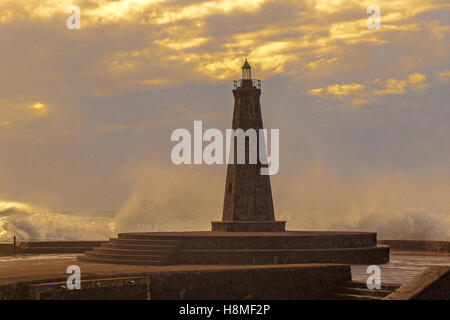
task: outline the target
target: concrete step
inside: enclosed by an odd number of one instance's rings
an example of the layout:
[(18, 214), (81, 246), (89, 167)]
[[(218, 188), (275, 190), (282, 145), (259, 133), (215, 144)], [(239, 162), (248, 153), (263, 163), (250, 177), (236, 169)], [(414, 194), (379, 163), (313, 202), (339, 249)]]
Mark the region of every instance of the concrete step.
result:
[(144, 251), (153, 250), (174, 250), (176, 247), (176, 245), (169, 244), (155, 245), (130, 244), (112, 243), (104, 243), (100, 246), (103, 248), (114, 249), (120, 249), (141, 250), (146, 250)]
[(331, 253), (338, 252), (346, 252), (350, 253), (365, 250), (370, 250), (374, 251), (381, 248), (375, 247), (371, 248), (334, 248), (322, 249), (318, 248), (316, 249), (312, 249), (282, 248), (244, 249), (181, 249), (185, 252), (198, 253), (219, 253), (217, 254), (224, 253), (262, 253), (260, 254), (269, 253), (309, 253), (313, 252), (326, 253), (333, 252)]
[[(354, 281), (349, 281), (341, 284), (341, 287), (356, 288), (368, 289), (367, 286), (368, 285), (364, 282)], [(401, 285), (391, 284), (382, 284), (381, 286), (381, 290), (393, 291), (399, 288), (400, 286)]]
[(339, 287), (338, 292), (339, 290), (339, 293), (351, 294), (355, 294), (359, 295), (368, 296), (380, 297), (382, 298), (388, 295), (392, 292), (391, 290), (375, 289), (361, 288), (343, 287)]
[(179, 241), (178, 240), (162, 239), (145, 240), (137, 239), (129, 239), (115, 238), (111, 238), (109, 243), (120, 244), (126, 244), (147, 245), (177, 245)]
[(143, 241), (150, 240), (154, 240), (158, 241), (160, 240), (177, 241), (181, 238), (180, 237), (176, 235), (170, 235), (170, 233), (162, 232), (164, 233), (156, 234), (145, 233), (129, 234), (118, 234), (118, 239), (129, 240), (139, 240)]
[(99, 258), (89, 257), (85, 255), (81, 256), (79, 256), (76, 258), (80, 261), (95, 263), (119, 264), (128, 265), (152, 265), (159, 266), (166, 265), (168, 264), (164, 261), (160, 260), (151, 260), (153, 261), (147, 260), (121, 260), (105, 258)]
[(317, 249), (315, 248), (360, 248), (377, 246), (376, 234), (372, 233), (342, 233), (312, 232), (284, 232), (280, 233), (266, 232), (208, 232), (165, 232), (131, 233), (119, 234), (117, 239), (130, 240), (180, 240), (190, 248), (207, 249), (221, 248), (228, 249), (265, 248), (269, 249), (280, 248)]
[(91, 258), (98, 259), (119, 260), (131, 260), (152, 261), (163, 261), (167, 260), (167, 256), (165, 255), (141, 255), (119, 254), (113, 254), (101, 253), (92, 251), (88, 251), (86, 252), (85, 253), (86, 257)]
[(172, 248), (156, 249), (152, 248), (147, 250), (143, 249), (139, 249), (139, 250), (123, 248), (124, 249), (117, 248), (99, 247), (95, 247), (97, 248), (93, 248), (93, 252), (100, 253), (112, 254), (131, 255), (159, 255), (166, 256), (170, 255), (173, 251)]
[(382, 299), (387, 296), (399, 287), (399, 285), (388, 284), (386, 285), (382, 285), (380, 289), (371, 289), (367, 288), (367, 284), (363, 282), (352, 281), (348, 281), (341, 284), (336, 290), (336, 299), (355, 300), (378, 300)]
[(341, 293), (336, 293), (336, 298), (340, 300), (380, 300), (383, 298), (373, 296), (357, 295), (353, 294)]
[[(104, 255), (117, 255), (122, 260), (145, 260), (141, 258), (149, 255), (133, 251), (138, 250), (145, 251), (151, 255), (163, 255), (158, 253), (163, 251), (167, 261), (174, 264), (229, 265), (254, 265), (277, 264), (308, 263), (376, 264), (381, 264), (389, 261), (389, 247), (383, 246), (376, 246), (376, 233), (344, 232), (287, 232), (279, 233), (243, 232), (239, 233), (227, 232), (206, 232), (172, 232), (119, 234), (117, 238), (113, 238), (106, 244), (102, 244), (100, 248), (107, 250), (91, 250), (91, 254), (100, 254), (105, 258), (112, 258)], [(165, 252), (166, 248), (173, 251), (169, 253)], [(127, 249), (132, 252), (123, 252)]]

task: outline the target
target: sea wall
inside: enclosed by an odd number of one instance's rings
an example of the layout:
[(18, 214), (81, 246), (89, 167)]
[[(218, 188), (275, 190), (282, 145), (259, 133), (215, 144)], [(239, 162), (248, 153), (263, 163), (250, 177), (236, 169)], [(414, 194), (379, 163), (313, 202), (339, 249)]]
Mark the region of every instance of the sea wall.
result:
[[(92, 248), (100, 246), (102, 242), (107, 242), (105, 241), (18, 241), (16, 244), (16, 254), (43, 254), (74, 253), (83, 253), (86, 251), (92, 250)], [(11, 240), (11, 242), (4, 242), (0, 243), (0, 255), (10, 255), (14, 254), (14, 244)]]
[(391, 247), (391, 251), (399, 251), (420, 252), (446, 253), (450, 253), (450, 241), (437, 241), (415, 240), (378, 240), (378, 244), (387, 245)]
[(125, 274), (121, 277), (102, 279), (86, 279), (81, 281), (81, 289), (68, 290), (65, 280), (47, 281), (20, 283), (0, 287), (0, 299), (90, 299), (152, 299), (156, 300), (167, 299), (177, 300), (194, 299), (208, 300), (225, 299), (324, 299), (334, 292), (338, 283), (351, 280), (350, 265), (316, 265), (252, 266), (246, 268), (239, 268), (225, 267), (214, 270), (201, 270), (157, 272), (140, 276), (129, 276)]

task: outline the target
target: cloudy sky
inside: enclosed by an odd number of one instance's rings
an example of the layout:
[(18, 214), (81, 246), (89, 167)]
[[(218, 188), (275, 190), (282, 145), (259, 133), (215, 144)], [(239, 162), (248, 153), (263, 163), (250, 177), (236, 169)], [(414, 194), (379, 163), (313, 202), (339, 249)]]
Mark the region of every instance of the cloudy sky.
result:
[[(276, 195), (294, 171), (305, 192), (320, 183), (318, 188), (339, 188), (339, 195), (351, 183), (377, 180), (381, 188), (391, 185), (398, 186), (398, 198), (403, 197), (401, 187), (424, 183), (428, 188), (415, 190), (413, 198), (422, 197), (430, 209), (450, 209), (448, 194), (450, 187), (450, 60), (450, 3), (445, 0), (384, 0), (380, 1), (324, 0), (312, 1), (238, 0), (117, 0), (113, 1), (39, 0), (0, 0), (0, 200), (30, 203), (51, 209), (118, 210), (130, 196), (141, 168), (163, 166), (171, 170), (179, 170), (170, 162), (170, 133), (177, 128), (192, 129), (194, 120), (203, 120), (204, 127), (224, 129), (230, 127), (233, 107), (232, 80), (240, 78), (240, 67), (247, 56), (255, 77), (263, 80), (262, 106), (265, 127), (280, 129), (280, 172), (272, 178)], [(81, 8), (81, 30), (69, 30), (66, 26), (70, 4)], [(381, 9), (381, 29), (369, 29), (366, 24), (370, 4)], [(334, 177), (343, 183), (327, 185), (328, 177)], [(224, 180), (224, 168), (220, 166), (220, 177)]]

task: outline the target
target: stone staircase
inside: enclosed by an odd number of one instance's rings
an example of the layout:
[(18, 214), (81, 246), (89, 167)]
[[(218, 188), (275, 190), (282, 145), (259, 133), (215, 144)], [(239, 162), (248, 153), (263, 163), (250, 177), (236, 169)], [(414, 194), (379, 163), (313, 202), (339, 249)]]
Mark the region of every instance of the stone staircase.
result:
[(368, 289), (366, 283), (353, 281), (348, 281), (350, 282), (345, 282), (338, 286), (336, 291), (335, 298), (339, 300), (381, 300), (401, 286), (397, 285), (382, 285), (380, 289)]
[(100, 247), (93, 248), (92, 251), (87, 251), (83, 256), (79, 256), (77, 260), (98, 263), (120, 264), (133, 265), (166, 265), (170, 263), (175, 252), (177, 250), (179, 241), (170, 239), (158, 239), (144, 240), (120, 238), (111, 238), (109, 242), (102, 243)]
[(79, 260), (100, 263), (108, 263), (138, 265), (169, 265), (181, 264), (204, 265), (257, 265), (280, 264), (315, 263), (366, 264), (381, 264), (389, 261), (389, 246), (377, 246), (376, 233), (354, 232), (327, 232), (297, 231), (275, 232), (218, 232), (198, 231), (196, 232), (159, 232), (137, 233), (120, 233), (117, 237), (94, 248), (87, 249), (85, 255), (79, 257)]

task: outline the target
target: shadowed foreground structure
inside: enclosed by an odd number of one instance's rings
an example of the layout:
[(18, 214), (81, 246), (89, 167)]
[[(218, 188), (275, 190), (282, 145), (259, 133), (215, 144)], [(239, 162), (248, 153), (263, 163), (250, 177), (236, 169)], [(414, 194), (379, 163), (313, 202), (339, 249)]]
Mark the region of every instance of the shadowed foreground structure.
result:
[[(42, 271), (42, 267), (27, 268), (26, 276), (20, 280), (0, 281), (0, 299), (116, 299), (151, 300), (168, 299), (180, 300), (191, 299), (317, 299), (331, 296), (334, 292), (337, 284), (351, 279), (350, 267), (345, 265), (315, 264), (264, 266), (136, 266), (110, 265), (91, 263), (78, 263), (83, 275), (81, 283), (81, 290), (68, 290), (66, 286), (67, 275), (64, 269), (75, 261), (62, 261), (53, 263)], [(44, 272), (39, 277), (38, 271)], [(51, 268), (59, 271), (51, 272)]]
[[(365, 266), (352, 265), (350, 274), (349, 266), (336, 264), (296, 264), (253, 266), (185, 265), (159, 266), (120, 265), (77, 262), (73, 255), (35, 255), (12, 258), (1, 258), (2, 267), (0, 271), (0, 299), (174, 299), (178, 300), (189, 299), (364, 299), (377, 300), (385, 298), (392, 299), (449, 299), (448, 290), (448, 258), (444, 256), (433, 257), (429, 255), (417, 256), (394, 256), (395, 265), (381, 266), (383, 277), (381, 290), (369, 290), (365, 282), (367, 278)], [(68, 290), (66, 286), (66, 267), (74, 264), (78, 265), (82, 271), (81, 280), (81, 290)], [(405, 275), (405, 268), (412, 274)]]

